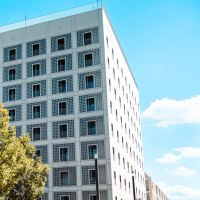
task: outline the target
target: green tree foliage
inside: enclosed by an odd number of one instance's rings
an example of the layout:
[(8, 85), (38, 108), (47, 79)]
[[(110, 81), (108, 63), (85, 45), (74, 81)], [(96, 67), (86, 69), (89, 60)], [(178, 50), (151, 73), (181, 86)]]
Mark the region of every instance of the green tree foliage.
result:
[(48, 166), (42, 164), (41, 158), (35, 156), (35, 148), (30, 142), (30, 138), (28, 135), (24, 135), (18, 138), (16, 136), (15, 127), (9, 126), (9, 120), (8, 111), (0, 104), (0, 200), (4, 200), (6, 196), (11, 200), (37, 200), (42, 194), (44, 190), (48, 172), (49, 170)]

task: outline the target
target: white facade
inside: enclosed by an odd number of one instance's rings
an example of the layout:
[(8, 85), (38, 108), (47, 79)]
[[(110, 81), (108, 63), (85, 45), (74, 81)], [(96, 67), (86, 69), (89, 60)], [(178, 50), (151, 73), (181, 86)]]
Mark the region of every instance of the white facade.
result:
[(92, 179), (92, 174), (94, 167), (93, 153), (97, 151), (98, 157), (101, 200), (133, 200), (133, 187), (132, 176), (134, 176), (137, 199), (146, 199), (145, 188), (145, 180), (143, 166), (143, 158), (138, 89), (128, 65), (108, 19), (106, 12), (103, 8), (93, 9), (93, 10), (39, 23), (19, 28), (14, 28), (8, 31), (1, 26), (0, 33), (0, 100), (10, 111), (10, 115), (14, 115), (11, 124), (17, 127), (17, 135), (29, 132), (33, 143), (36, 147), (44, 162), (49, 164), (51, 170), (48, 177), (48, 184), (42, 199), (57, 200), (95, 200), (95, 186)]

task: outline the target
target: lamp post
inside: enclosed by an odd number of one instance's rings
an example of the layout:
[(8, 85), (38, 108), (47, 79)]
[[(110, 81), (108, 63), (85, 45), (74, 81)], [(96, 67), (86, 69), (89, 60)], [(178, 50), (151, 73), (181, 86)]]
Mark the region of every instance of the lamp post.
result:
[(99, 182), (98, 167), (98, 155), (96, 154), (94, 155), (95, 167), (95, 171), (96, 185), (96, 200), (100, 200), (99, 195)]
[(136, 194), (135, 189), (135, 185), (134, 172), (132, 170), (132, 181), (133, 193), (133, 197), (134, 195), (133, 200), (136, 200)]

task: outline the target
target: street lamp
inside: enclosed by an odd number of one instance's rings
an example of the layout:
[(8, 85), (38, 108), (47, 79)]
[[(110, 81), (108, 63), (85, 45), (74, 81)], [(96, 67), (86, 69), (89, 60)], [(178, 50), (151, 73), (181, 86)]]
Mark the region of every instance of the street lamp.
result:
[(133, 196), (134, 196), (133, 200), (138, 200), (136, 198), (135, 185), (134, 172), (133, 170), (132, 173), (132, 182), (133, 192)]
[(95, 167), (95, 171), (96, 185), (96, 200), (100, 200), (99, 195), (99, 182), (98, 167), (98, 154), (96, 154), (94, 155)]

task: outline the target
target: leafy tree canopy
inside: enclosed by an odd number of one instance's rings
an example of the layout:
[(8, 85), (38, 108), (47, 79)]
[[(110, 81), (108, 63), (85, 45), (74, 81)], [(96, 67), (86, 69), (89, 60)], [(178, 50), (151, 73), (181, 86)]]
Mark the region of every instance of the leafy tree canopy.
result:
[(47, 176), (49, 169), (47, 165), (42, 164), (41, 158), (35, 156), (35, 147), (30, 143), (30, 138), (27, 134), (17, 138), (15, 128), (9, 125), (9, 118), (8, 111), (0, 103), (0, 200), (4, 200), (6, 197), (12, 200), (37, 200), (42, 194), (44, 190), (46, 181), (47, 181)]

